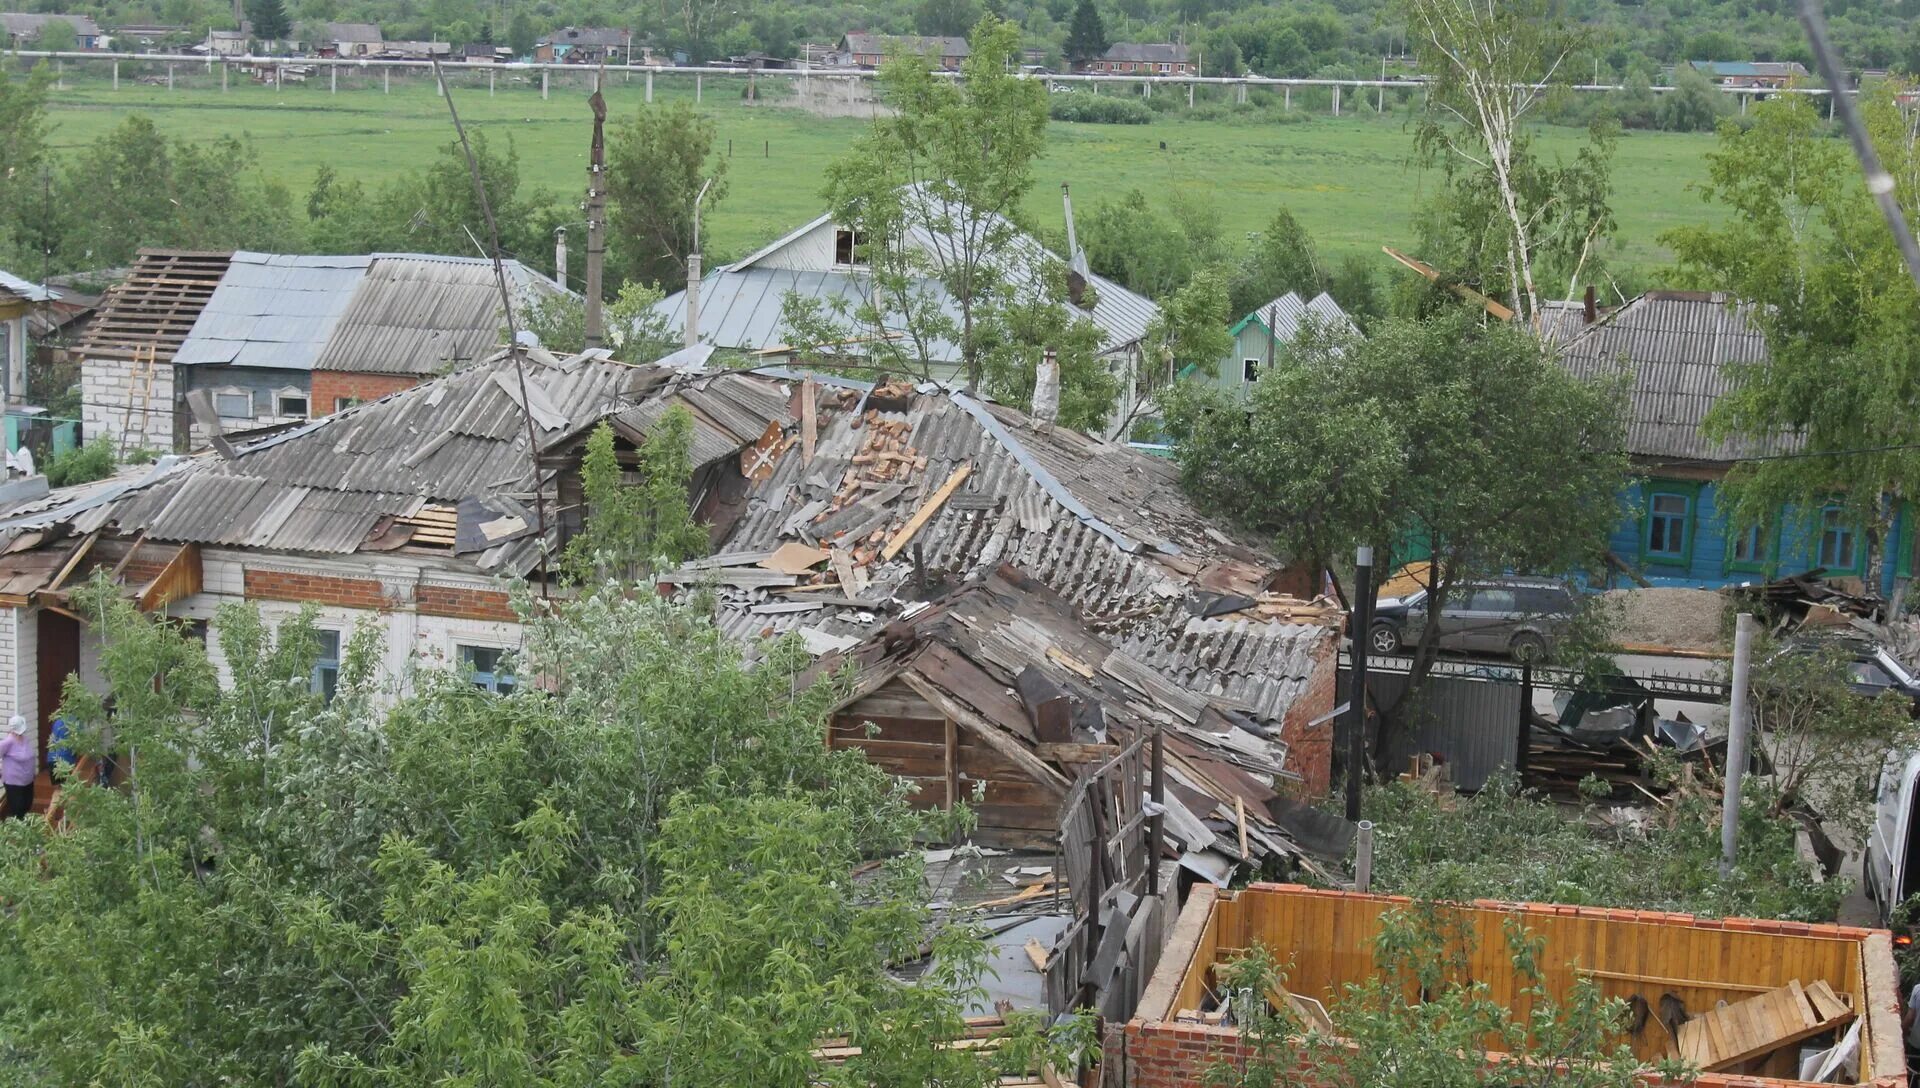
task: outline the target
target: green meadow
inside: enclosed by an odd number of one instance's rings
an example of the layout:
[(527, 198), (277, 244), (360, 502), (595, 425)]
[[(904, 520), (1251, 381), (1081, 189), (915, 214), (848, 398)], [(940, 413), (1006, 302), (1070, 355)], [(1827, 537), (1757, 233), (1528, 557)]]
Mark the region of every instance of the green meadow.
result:
[[(1059, 184), (1068, 182), (1081, 206), (1138, 188), (1157, 202), (1176, 191), (1203, 196), (1217, 207), (1231, 239), (1259, 229), (1277, 206), (1290, 207), (1331, 257), (1411, 245), (1409, 218), (1432, 182), (1409, 161), (1412, 139), (1404, 107), (1376, 115), (1370, 107), (1334, 119), (1323, 99), (1309, 112), (1302, 93), (1284, 121), (1259, 113), (1204, 119), (1186, 117), (1183, 101), (1147, 126), (1052, 124), (1029, 204), (1038, 222), (1051, 231), (1060, 228)], [(376, 71), (343, 70), (338, 93), (329, 93), (327, 73), (277, 89), (233, 76), (223, 92), (217, 75), (190, 63), (177, 66), (175, 88), (139, 81), (129, 62), (116, 91), (103, 67), (83, 74), (69, 68), (54, 97), (53, 140), (63, 151), (79, 150), (133, 111), (149, 114), (164, 131), (192, 140), (227, 134), (248, 138), (258, 152), (258, 167), (302, 197), (321, 164), (374, 185), (420, 167), (453, 138), (446, 107), (427, 76), (395, 77), (386, 92)], [(736, 256), (819, 213), (823, 170), (864, 128), (858, 117), (823, 117), (781, 104), (786, 78), (760, 80), (760, 104), (744, 103), (745, 78), (708, 78), (700, 104), (716, 121), (720, 153), (729, 155), (730, 195), (706, 220), (713, 253)], [(490, 94), (486, 76), (462, 72), (453, 89), (464, 122), (519, 151), (524, 182), (562, 194), (583, 191), (589, 134), (585, 75), (556, 78), (543, 101), (537, 80), (500, 71)], [(1651, 270), (1667, 259), (1656, 238), (1663, 230), (1716, 215), (1698, 196), (1712, 136), (1636, 131), (1618, 142), (1615, 203), (1625, 263)], [(607, 101), (614, 120), (644, 105), (644, 77), (608, 76)], [(694, 98), (691, 78), (658, 78), (657, 101)], [(1582, 133), (1547, 127), (1540, 138), (1547, 149), (1571, 154)], [(165, 69), (149, 67), (146, 79), (159, 79)]]

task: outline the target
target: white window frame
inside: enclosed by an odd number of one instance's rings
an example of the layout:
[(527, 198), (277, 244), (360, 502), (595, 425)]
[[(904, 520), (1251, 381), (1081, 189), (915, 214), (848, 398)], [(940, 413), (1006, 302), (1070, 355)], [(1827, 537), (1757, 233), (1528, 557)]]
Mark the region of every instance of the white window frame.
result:
[(1248, 357), (1242, 357), (1242, 377), (1243, 383), (1251, 383), (1258, 380), (1260, 366), (1262, 361), (1258, 358)]
[[(274, 391), (274, 414), (279, 417), (311, 418), (311, 399), (309, 393), (296, 387), (286, 387)], [(302, 409), (296, 413), (287, 411), (285, 402), (290, 399), (297, 399), (302, 403)]]
[[(251, 420), (256, 419), (253, 390), (237, 387), (216, 387), (213, 391), (214, 410), (219, 419)], [(232, 415), (223, 410), (221, 400), (225, 397), (245, 397), (249, 407), (244, 415)]]
[[(864, 256), (860, 252), (866, 243), (865, 232), (854, 228), (835, 225), (834, 230), (834, 248), (833, 265), (837, 268), (861, 268), (870, 266), (870, 255)], [(847, 243), (848, 260), (841, 260), (841, 243), (844, 235)]]

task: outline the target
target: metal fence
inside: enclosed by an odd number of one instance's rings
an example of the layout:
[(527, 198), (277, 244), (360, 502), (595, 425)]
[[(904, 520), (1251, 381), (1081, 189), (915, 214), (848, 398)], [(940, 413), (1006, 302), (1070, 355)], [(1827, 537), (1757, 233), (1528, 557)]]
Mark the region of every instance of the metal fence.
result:
[[(1419, 707), (1406, 703), (1409, 677), (1405, 672), (1369, 672), (1368, 689), (1374, 705), (1414, 727), (1395, 731), (1381, 766), (1384, 774), (1394, 774), (1415, 756), (1430, 752), (1447, 765), (1453, 784), (1468, 791), (1480, 788), (1496, 771), (1512, 768), (1517, 750), (1522, 694), (1520, 681), (1496, 676), (1431, 676), (1417, 695)], [(1341, 714), (1336, 723), (1336, 751), (1346, 751), (1350, 717)], [(1348, 691), (1352, 673), (1343, 667), (1340, 674), (1341, 691)]]

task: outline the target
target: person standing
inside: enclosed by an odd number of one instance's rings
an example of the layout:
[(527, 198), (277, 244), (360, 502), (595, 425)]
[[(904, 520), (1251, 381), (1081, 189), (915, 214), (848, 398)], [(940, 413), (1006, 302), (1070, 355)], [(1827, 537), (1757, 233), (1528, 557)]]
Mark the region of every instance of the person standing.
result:
[(38, 767), (37, 740), (31, 733), (26, 718), (15, 713), (8, 721), (5, 734), (0, 735), (0, 785), (4, 785), (9, 818), (22, 818), (32, 811)]

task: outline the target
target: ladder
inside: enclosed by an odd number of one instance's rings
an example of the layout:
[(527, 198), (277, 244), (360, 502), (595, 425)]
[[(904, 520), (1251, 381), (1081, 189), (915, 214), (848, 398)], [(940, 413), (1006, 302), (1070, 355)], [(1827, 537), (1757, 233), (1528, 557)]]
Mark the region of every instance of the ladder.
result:
[[(148, 428), (148, 417), (154, 380), (156, 350), (153, 345), (144, 345), (145, 354), (143, 359), (140, 348), (136, 347), (133, 357), (135, 368), (134, 381), (139, 387), (139, 411), (142, 427), (143, 444)], [(118, 455), (118, 460), (125, 461), (133, 417), (136, 411), (134, 397), (130, 390), (122, 431)]]

